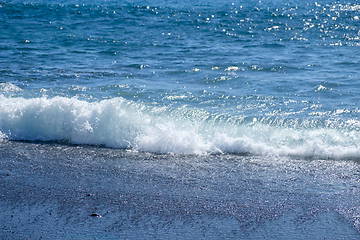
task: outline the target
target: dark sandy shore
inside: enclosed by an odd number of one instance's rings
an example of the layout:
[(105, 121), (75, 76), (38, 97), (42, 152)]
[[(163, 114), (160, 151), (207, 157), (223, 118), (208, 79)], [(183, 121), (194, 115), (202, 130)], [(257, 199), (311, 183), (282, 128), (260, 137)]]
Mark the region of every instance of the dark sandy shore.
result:
[(312, 161), (296, 160), (273, 163), (260, 158), (245, 156), (179, 156), (133, 153), (121, 150), (81, 146), (70, 146), (55, 144), (41, 144), (14, 142), (2, 142), (0, 148), (0, 239), (199, 239), (222, 239), (226, 238), (245, 239), (360, 239), (358, 230), (359, 192), (359, 183), (355, 176), (359, 169), (356, 162)]

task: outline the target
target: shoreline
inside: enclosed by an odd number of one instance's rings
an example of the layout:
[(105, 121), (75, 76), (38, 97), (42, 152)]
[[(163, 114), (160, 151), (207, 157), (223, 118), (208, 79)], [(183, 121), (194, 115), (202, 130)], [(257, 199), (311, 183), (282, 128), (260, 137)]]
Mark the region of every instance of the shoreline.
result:
[[(355, 204), (354, 196), (343, 194), (338, 198), (339, 193), (332, 194), (306, 190), (307, 186), (285, 190), (292, 183), (284, 181), (285, 175), (274, 179), (270, 172), (275, 171), (270, 164), (262, 165), (254, 159), (238, 156), (237, 159), (225, 160), (220, 156), (184, 157), (145, 154), (136, 156), (121, 150), (25, 143), (12, 143), (8, 146), (2, 144), (0, 182), (1, 238), (22, 239), (56, 238), (61, 239), (122, 239), (126, 238), (135, 239), (149, 238), (154, 239), (180, 238), (191, 239), (214, 239), (223, 238), (256, 239), (260, 238), (271, 239), (321, 239), (326, 238), (345, 239), (358, 239), (360, 235), (352, 222), (340, 214), (338, 205)], [(338, 199), (348, 201), (342, 204)]]

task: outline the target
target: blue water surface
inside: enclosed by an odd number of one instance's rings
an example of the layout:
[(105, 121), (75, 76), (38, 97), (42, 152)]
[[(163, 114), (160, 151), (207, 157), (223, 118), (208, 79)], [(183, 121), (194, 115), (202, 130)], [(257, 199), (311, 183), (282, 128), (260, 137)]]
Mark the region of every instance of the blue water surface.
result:
[[(215, 138), (221, 131), (218, 123), (212, 125), (210, 119), (220, 119), (224, 122), (233, 122), (228, 126), (221, 126), (228, 134), (236, 132), (232, 137), (246, 136), (253, 140), (269, 128), (276, 127), (288, 131), (299, 128), (301, 141), (292, 140), (275, 143), (276, 148), (300, 146), (313, 139), (313, 129), (321, 128), (323, 137), (319, 144), (326, 143), (326, 147), (348, 146), (358, 155), (359, 125), (359, 26), (360, 6), (356, 1), (350, 2), (321, 1), (310, 3), (299, 1), (201, 1), (94, 1), (85, 2), (71, 1), (60, 3), (53, 1), (1, 1), (0, 74), (3, 102), (10, 98), (14, 105), (24, 106), (15, 100), (19, 98), (32, 99), (62, 97), (64, 101), (75, 98), (86, 103), (100, 103), (104, 100), (125, 99), (129, 104), (138, 103), (140, 112), (152, 115), (154, 126), (162, 123), (163, 111), (172, 113), (166, 118), (174, 125), (174, 130), (181, 128), (176, 121), (184, 118), (188, 124), (200, 126), (199, 138), (205, 140)], [(54, 139), (46, 133), (28, 136), (26, 132), (14, 134), (13, 112), (8, 109), (0, 113), (5, 116), (0, 128), (5, 137), (28, 140), (68, 140), (73, 143), (72, 137), (61, 135)], [(256, 129), (250, 128), (255, 135), (250, 136), (237, 129), (255, 121), (264, 124)], [(334, 129), (342, 134), (341, 139), (331, 133)], [(260, 144), (270, 145), (270, 135)], [(135, 136), (144, 134), (136, 125)], [(136, 141), (130, 138), (130, 145), (136, 145)], [(89, 124), (93, 128), (95, 123), (85, 119)], [(32, 115), (43, 110), (33, 109)], [(80, 143), (94, 143), (82, 139)], [(177, 152), (174, 148), (164, 152)], [(107, 140), (98, 142), (107, 145)]]

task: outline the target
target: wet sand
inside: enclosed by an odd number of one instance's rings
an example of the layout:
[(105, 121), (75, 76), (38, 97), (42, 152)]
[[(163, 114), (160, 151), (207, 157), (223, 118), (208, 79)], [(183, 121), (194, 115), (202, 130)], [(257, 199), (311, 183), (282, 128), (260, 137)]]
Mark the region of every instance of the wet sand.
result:
[[(222, 239), (226, 238), (247, 239), (359, 239), (360, 235), (357, 229), (355, 212), (357, 188), (353, 188), (354, 196), (346, 188), (333, 193), (335, 187), (321, 186), (300, 172), (299, 168), (316, 163), (300, 161), (294, 164), (298, 169), (288, 167), (283, 176), (279, 176), (279, 168), (253, 157), (239, 156), (182, 156), (154, 155), (142, 153), (132, 153), (121, 150), (79, 146), (68, 146), (52, 144), (8, 143), (1, 145), (0, 176), (0, 239), (181, 239)], [(335, 185), (334, 180), (322, 180), (327, 183)]]

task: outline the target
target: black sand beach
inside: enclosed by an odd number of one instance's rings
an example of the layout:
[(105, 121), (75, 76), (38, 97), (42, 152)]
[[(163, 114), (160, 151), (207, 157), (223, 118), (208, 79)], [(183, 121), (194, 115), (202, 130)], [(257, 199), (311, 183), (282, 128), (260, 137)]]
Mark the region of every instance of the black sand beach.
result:
[(358, 163), (353, 161), (343, 162), (316, 160), (264, 159), (264, 157), (223, 155), (192, 156), (147, 154), (120, 150), (87, 146), (70, 146), (58, 144), (50, 144), (11, 142), (1, 142), (0, 203), (1, 239), (181, 239), (221, 239), (225, 238), (250, 239), (360, 239), (357, 210), (358, 197), (358, 181), (355, 177), (359, 170)]

